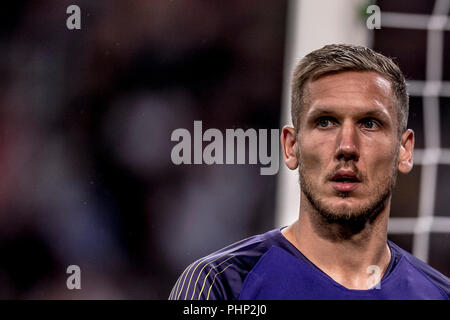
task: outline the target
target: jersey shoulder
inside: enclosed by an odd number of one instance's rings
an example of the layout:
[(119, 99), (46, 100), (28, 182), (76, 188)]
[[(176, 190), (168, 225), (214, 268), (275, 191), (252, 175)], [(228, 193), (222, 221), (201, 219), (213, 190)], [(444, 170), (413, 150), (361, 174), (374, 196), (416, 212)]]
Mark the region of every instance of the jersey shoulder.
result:
[(405, 250), (401, 248), (391, 241), (390, 242), (391, 248), (395, 250), (399, 253), (406, 258), (411, 265), (418, 270), (432, 283), (437, 287), (441, 289), (449, 298), (450, 296), (450, 279), (446, 276), (435, 269), (426, 263), (411, 254)]
[(238, 298), (243, 283), (246, 277), (262, 255), (274, 244), (279, 233), (279, 229), (275, 229), (268, 232), (247, 238), (223, 248), (197, 260), (188, 266), (179, 277), (174, 286), (169, 296), (169, 300), (234, 300)]

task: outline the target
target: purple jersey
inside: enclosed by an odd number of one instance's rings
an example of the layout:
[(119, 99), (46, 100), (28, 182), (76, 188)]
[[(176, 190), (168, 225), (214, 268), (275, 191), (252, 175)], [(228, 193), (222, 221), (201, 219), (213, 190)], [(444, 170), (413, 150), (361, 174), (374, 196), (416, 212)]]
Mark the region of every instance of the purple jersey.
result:
[(280, 229), (275, 229), (265, 233), (248, 238), (224, 248), (196, 261), (186, 268), (175, 284), (168, 299), (175, 300), (207, 300), (294, 299), (443, 299), (448, 300), (450, 291), (450, 282), (448, 278), (431, 267), (413, 256), (390, 241), (387, 241), (391, 251), (391, 260), (387, 269), (379, 284), (370, 290), (356, 290), (348, 289), (338, 283), (318, 268), (311, 262), (283, 236)]

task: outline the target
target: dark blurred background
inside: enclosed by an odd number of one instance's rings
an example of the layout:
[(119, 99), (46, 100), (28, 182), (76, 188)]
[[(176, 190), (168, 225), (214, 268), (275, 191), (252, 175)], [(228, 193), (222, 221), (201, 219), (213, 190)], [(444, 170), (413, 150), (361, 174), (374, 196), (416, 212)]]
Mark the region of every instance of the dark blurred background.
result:
[[(0, 299), (166, 299), (177, 277), (187, 264), (210, 252), (242, 238), (274, 228), (277, 176), (260, 176), (260, 165), (173, 165), (169, 156), (175, 143), (170, 141), (171, 132), (180, 127), (193, 132), (193, 120), (201, 120), (204, 128), (216, 128), (224, 132), (226, 128), (280, 128), (281, 103), (287, 11), (287, 1), (237, 1), (166, 0), (136, 1), (8, 1), (0, 11), (0, 251)], [(408, 42), (413, 48), (397, 51), (395, 46), (404, 35), (382, 29), (375, 33), (374, 48), (390, 55), (394, 54), (410, 76), (421, 78), (420, 68), (409, 70), (420, 65), (421, 35), (411, 34)], [(434, 265), (450, 275), (448, 234), (443, 233), (443, 239), (434, 244), (440, 254), (433, 255)], [(81, 7), (81, 30), (68, 30), (66, 9), (71, 3)], [(73, 264), (80, 266), (82, 290), (68, 290), (66, 268)], [(410, 181), (400, 182), (405, 199), (411, 199), (420, 182), (417, 172)], [(421, 114), (420, 100), (412, 98), (413, 124), (419, 126)], [(408, 250), (412, 250), (412, 241), (403, 234), (395, 238)], [(441, 208), (449, 207), (448, 195), (443, 197)], [(446, 136), (450, 134), (448, 123), (442, 123)], [(442, 190), (449, 193), (448, 177)], [(446, 32), (446, 58), (450, 49)], [(403, 208), (402, 199), (393, 208)], [(449, 107), (447, 98), (442, 103)]]
[[(272, 228), (276, 176), (260, 176), (258, 165), (210, 166), (205, 165), (175, 166), (169, 158), (174, 142), (170, 141), (171, 132), (178, 127), (193, 131), (193, 120), (202, 120), (204, 128), (279, 128), (279, 121), (285, 27), (286, 1), (46, 1), (11, 1), (1, 9), (0, 113), (0, 168), (2, 175), (0, 186), (0, 298), (119, 298), (166, 299), (181, 269), (194, 259), (241, 237)], [(69, 291), (66, 287), (66, 267), (72, 264), (80, 265), (82, 290)], [(68, 30), (66, 9), (71, 3), (81, 7), (81, 30)]]

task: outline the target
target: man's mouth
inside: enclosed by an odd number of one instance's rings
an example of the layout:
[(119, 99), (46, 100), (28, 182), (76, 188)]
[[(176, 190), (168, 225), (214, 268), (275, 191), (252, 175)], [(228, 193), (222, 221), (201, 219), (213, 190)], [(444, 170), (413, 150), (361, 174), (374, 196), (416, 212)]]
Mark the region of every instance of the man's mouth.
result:
[(337, 191), (340, 192), (350, 192), (355, 190), (359, 185), (361, 181), (356, 173), (352, 171), (339, 170), (332, 176), (330, 180), (333, 188)]

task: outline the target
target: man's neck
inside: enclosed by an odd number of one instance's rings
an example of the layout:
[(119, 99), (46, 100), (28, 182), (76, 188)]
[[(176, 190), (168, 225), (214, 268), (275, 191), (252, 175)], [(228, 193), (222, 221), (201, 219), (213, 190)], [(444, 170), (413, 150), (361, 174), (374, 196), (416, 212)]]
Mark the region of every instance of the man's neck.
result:
[[(387, 225), (390, 206), (388, 201), (387, 205), (374, 221), (367, 222), (361, 230), (354, 234), (349, 231), (347, 225), (343, 227), (337, 224), (324, 224), (317, 219), (318, 213), (308, 204), (308, 200), (302, 199), (299, 219), (288, 227), (282, 230), (283, 235), (305, 256), (315, 265), (338, 283), (349, 289), (367, 289), (377, 283), (372, 281), (378, 276), (379, 280), (384, 274), (390, 262), (391, 254), (387, 242)], [(337, 236), (345, 233), (345, 237)]]

